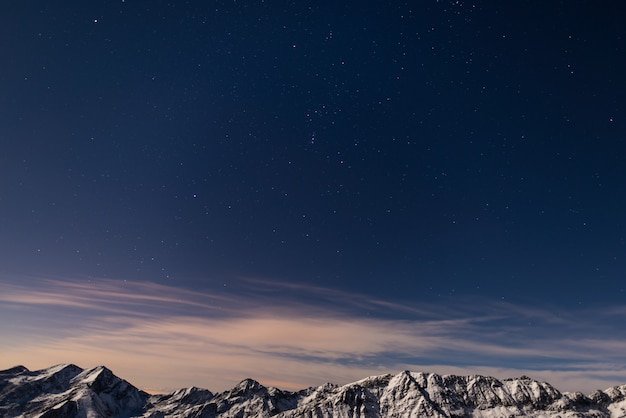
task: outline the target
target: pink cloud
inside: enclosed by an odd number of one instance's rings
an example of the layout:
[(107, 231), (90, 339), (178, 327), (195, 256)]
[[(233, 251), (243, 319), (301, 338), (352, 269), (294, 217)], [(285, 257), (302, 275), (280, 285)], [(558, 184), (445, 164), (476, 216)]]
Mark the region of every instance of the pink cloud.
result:
[[(330, 381), (344, 383), (368, 376), (407, 369), (460, 374), (484, 373), (504, 377), (526, 374), (564, 384), (560, 389), (590, 390), (626, 381), (615, 366), (623, 357), (626, 340), (605, 335), (585, 338), (566, 338), (539, 332), (536, 340), (519, 338), (513, 344), (502, 336), (520, 333), (519, 325), (494, 325), (489, 322), (506, 318), (507, 311), (526, 318), (543, 318), (541, 311), (501, 305), (472, 305), (464, 312), (457, 308), (450, 314), (444, 307), (435, 305), (413, 308), (328, 289), (249, 280), (242, 294), (198, 292), (157, 284), (102, 280), (86, 283), (40, 280), (36, 285), (6, 285), (0, 295), (0, 312), (20, 319), (20, 326), (0, 327), (11, 342), (3, 347), (2, 363), (7, 367), (22, 363), (31, 368), (42, 368), (58, 363), (72, 362), (87, 367), (104, 364), (143, 389), (160, 391), (193, 385), (219, 390), (227, 389), (247, 376), (286, 389), (297, 389)], [(389, 315), (375, 318), (360, 314), (363, 306), (373, 306)], [(555, 319), (546, 314), (548, 323), (562, 327), (579, 328), (581, 324), (570, 324), (567, 318)], [(507, 359), (526, 359), (527, 366), (507, 366)], [(544, 359), (560, 360), (560, 367), (551, 367)], [(311, 296), (322, 305), (306, 303)], [(489, 315), (482, 314), (478, 306), (490, 311)], [(484, 366), (484, 358), (491, 359), (491, 365)], [(274, 292), (283, 285), (286, 292)], [(399, 312), (403, 319), (392, 319)], [(410, 311), (413, 319), (405, 319)], [(295, 290), (299, 297), (288, 293)]]

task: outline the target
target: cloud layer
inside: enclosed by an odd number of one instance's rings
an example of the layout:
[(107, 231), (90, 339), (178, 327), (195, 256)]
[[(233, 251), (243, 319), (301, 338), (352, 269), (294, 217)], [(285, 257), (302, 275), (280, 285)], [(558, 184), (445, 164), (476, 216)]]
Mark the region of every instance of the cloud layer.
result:
[(560, 390), (579, 390), (585, 392), (626, 382), (626, 337), (618, 324), (623, 323), (624, 311), (616, 308), (568, 315), (543, 308), (529, 308), (466, 297), (438, 304), (402, 305), (330, 289), (261, 280), (241, 279), (232, 289), (220, 288), (200, 292), (148, 282), (128, 282), (120, 280), (70, 281), (38, 279), (3, 283), (0, 295), (0, 331), (3, 335), (1, 369), (21, 363), (32, 369), (68, 362), (87, 367), (103, 364), (147, 391), (166, 391), (194, 385), (217, 391), (228, 389), (247, 376), (284, 389), (298, 389), (327, 382), (345, 383), (375, 374), (394, 373), (404, 369), (461, 374), (487, 374), (502, 378), (526, 374), (554, 383)]

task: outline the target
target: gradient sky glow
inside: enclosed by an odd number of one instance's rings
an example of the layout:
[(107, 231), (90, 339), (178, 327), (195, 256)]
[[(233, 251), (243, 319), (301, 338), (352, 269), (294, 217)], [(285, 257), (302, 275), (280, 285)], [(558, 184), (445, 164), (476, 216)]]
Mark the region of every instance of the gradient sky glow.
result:
[(564, 389), (588, 391), (620, 382), (624, 372), (621, 364), (626, 343), (620, 325), (605, 325), (623, 321), (626, 311), (605, 309), (567, 315), (539, 308), (522, 307), (499, 301), (464, 299), (463, 305), (452, 299), (445, 303), (402, 305), (379, 300), (369, 296), (310, 286), (248, 279), (237, 280), (237, 290), (206, 293), (151, 283), (102, 279), (76, 282), (38, 279), (15, 284), (6, 284), (0, 302), (3, 335), (18, 336), (3, 343), (3, 361), (27, 363), (38, 369), (57, 362), (76, 362), (89, 366), (101, 361), (115, 370), (123, 370), (126, 377), (147, 390), (161, 392), (192, 385), (224, 390), (233, 386), (244, 376), (253, 375), (264, 383), (290, 389), (297, 389), (330, 381), (345, 383), (370, 375), (404, 370), (436, 370), (442, 373), (471, 374), (479, 373), (504, 377), (525, 373), (550, 381)]
[(215, 391), (227, 389), (247, 377), (289, 390), (328, 382), (345, 383), (371, 375), (404, 370), (512, 377), (525, 374), (554, 383), (559, 389), (588, 391), (626, 382), (626, 307), (624, 277), (626, 270), (626, 122), (626, 32), (621, 1), (521, 2), (452, 1), (376, 2), (71, 0), (58, 4), (25, 0), (0, 7), (0, 136), (0, 370), (21, 364), (33, 369), (69, 362), (85, 367), (104, 365), (143, 389), (159, 392), (194, 385)]

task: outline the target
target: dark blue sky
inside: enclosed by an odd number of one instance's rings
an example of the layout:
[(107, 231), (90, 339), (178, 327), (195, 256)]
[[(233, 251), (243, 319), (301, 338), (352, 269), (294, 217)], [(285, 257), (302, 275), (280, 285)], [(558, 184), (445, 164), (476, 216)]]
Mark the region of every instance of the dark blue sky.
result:
[(250, 278), (350, 292), (414, 306), (424, 303), (463, 304), (467, 297), (568, 310), (624, 304), (626, 175), (626, 28), (623, 23), (624, 7), (619, 1), (417, 1), (413, 2), (225, 1), (67, 1), (60, 3), (32, 1), (9, 2), (0, 7), (0, 222), (0, 273), (6, 283), (30, 277), (96, 281), (110, 279), (155, 283), (176, 288), (207, 291)]
[(0, 135), (2, 139), (0, 228), (4, 272), (12, 274), (53, 274), (179, 282), (250, 275), (351, 288), (409, 299), (459, 292), (557, 301), (623, 301), (621, 279), (625, 269), (624, 152), (625, 37), (617, 2), (522, 2), (516, 3), (427, 1), (414, 3), (254, 2), (148, 2), (131, 1), (48, 4), (26, 1), (3, 6)]

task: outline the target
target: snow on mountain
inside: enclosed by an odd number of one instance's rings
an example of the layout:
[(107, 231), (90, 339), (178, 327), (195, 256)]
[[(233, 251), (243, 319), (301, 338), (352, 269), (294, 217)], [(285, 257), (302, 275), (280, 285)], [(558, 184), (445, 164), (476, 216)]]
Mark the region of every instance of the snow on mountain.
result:
[(72, 364), (55, 366), (47, 369), (32, 372), (21, 366), (0, 372), (0, 417), (38, 417), (43, 418), (66, 417), (87, 418), (128, 416), (141, 412), (148, 398), (148, 394), (139, 390), (127, 382), (117, 377), (110, 370), (101, 366), (86, 371)]
[(330, 418), (401, 417), (457, 418), (544, 417), (548, 418), (601, 417), (626, 417), (626, 385), (614, 387), (585, 396), (580, 393), (562, 393), (547, 383), (537, 381), (528, 377), (501, 380), (485, 376), (459, 376), (409, 372), (370, 377), (342, 386), (327, 384), (294, 392), (264, 386), (251, 379), (246, 379), (230, 390), (216, 394), (204, 389), (193, 387), (162, 395), (149, 395), (116, 376), (103, 366), (85, 370), (70, 364), (31, 372), (22, 365), (0, 372), (0, 416), (27, 418), (94, 418), (107, 417), (130, 418), (222, 418), (265, 417), (289, 418), (302, 417)]

